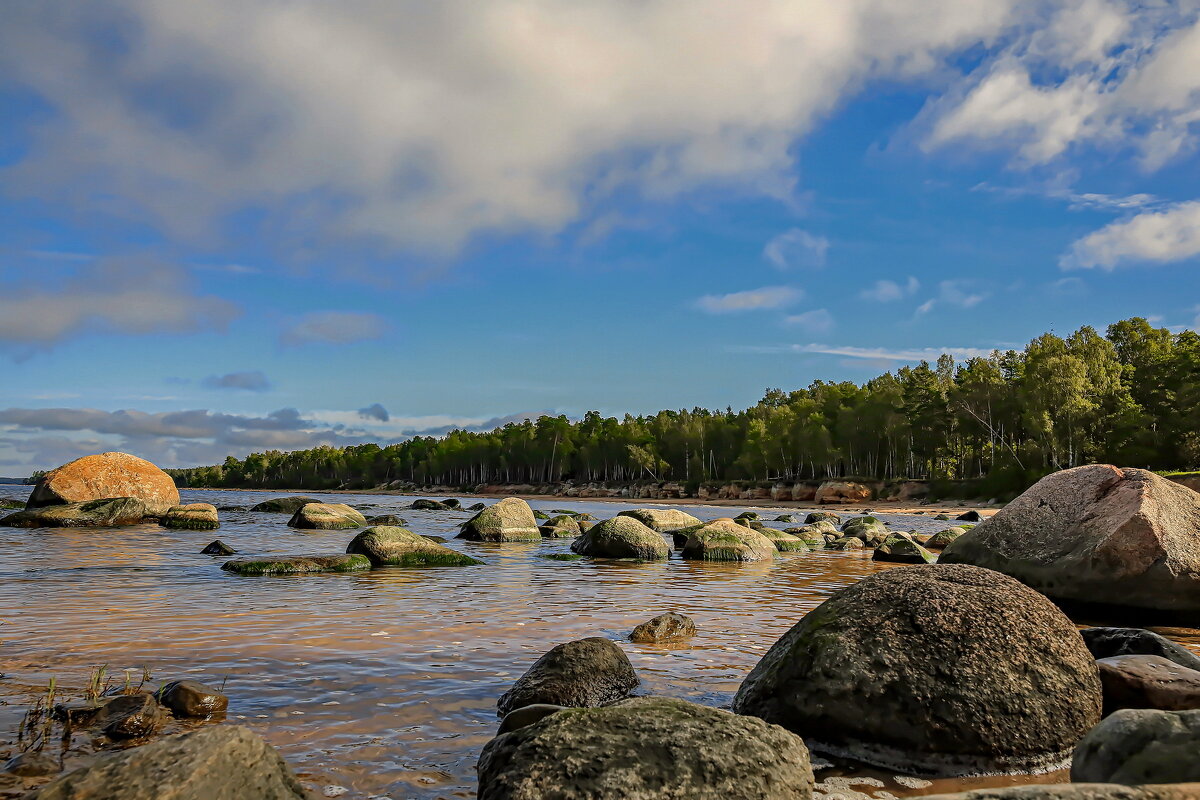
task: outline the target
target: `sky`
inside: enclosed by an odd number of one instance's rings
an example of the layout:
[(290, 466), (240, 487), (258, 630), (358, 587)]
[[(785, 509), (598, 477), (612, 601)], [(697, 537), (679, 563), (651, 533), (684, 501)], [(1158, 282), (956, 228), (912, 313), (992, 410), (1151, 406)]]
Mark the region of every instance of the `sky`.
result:
[(213, 463), (254, 451), (395, 440), (457, 428), (486, 429), (526, 416), (753, 405), (768, 387), (798, 389), (817, 379), (858, 381), (947, 351), (959, 359), (1022, 346), (1034, 336), (1141, 315), (1175, 331), (1200, 325), (1200, 7), (1188, 1), (858, 0), (348, 0), (123, 0), (86, 3), (13, 0), (0, 30), (0, 475), (22, 476), (92, 452), (119, 448), (169, 467)]

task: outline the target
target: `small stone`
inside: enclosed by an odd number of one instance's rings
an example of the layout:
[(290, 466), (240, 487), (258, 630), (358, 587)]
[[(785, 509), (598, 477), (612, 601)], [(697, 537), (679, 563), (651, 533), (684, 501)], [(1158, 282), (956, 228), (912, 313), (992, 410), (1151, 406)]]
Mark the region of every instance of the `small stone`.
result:
[(631, 641), (642, 643), (657, 643), (682, 640), (695, 635), (697, 631), (694, 621), (685, 615), (670, 612), (658, 616), (637, 626), (630, 635)]
[(201, 554), (217, 556), (230, 556), (238, 552), (221, 540), (214, 540), (201, 551)]
[(195, 681), (184, 680), (171, 682), (162, 686), (156, 694), (157, 700), (177, 716), (202, 718), (226, 711), (229, 698), (217, 690)]
[(158, 731), (165, 721), (162, 709), (150, 694), (143, 692), (119, 696), (108, 702), (98, 714), (95, 721), (101, 728), (104, 734), (113, 739), (134, 739), (147, 737)]

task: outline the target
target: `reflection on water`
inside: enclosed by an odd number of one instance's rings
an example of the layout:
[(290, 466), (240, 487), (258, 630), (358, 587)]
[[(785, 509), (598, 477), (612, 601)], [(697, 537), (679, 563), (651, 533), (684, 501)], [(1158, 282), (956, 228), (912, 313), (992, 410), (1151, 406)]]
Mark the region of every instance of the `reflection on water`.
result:
[[(597, 634), (619, 640), (644, 681), (639, 691), (726, 707), (746, 673), (783, 632), (835, 590), (886, 567), (871, 562), (869, 551), (786, 555), (774, 564), (638, 563), (546, 560), (539, 555), (569, 551), (569, 540), (489, 545), (452, 540), (448, 545), (485, 561), (485, 567), (381, 570), (366, 573), (249, 578), (221, 572), (222, 559), (200, 555), (200, 549), (217, 536), (243, 554), (343, 552), (354, 531), (300, 532), (286, 527), (287, 515), (223, 511), (220, 532), (183, 532), (142, 525), (117, 531), (0, 529), (0, 663), (5, 674), (0, 685), (0, 731), (5, 739), (15, 727), (28, 693), (55, 675), (61, 685), (80, 687), (92, 665), (107, 664), (111, 673), (148, 666), (159, 680), (187, 677), (225, 685), (230, 701), (229, 718), (259, 730), (311, 784), (349, 788), (344, 797), (473, 798), (475, 758), (496, 728), (495, 700), (536, 658), (556, 643)], [(452, 537), (468, 513), (406, 510), (411, 497), (338, 495), (336, 501), (371, 507), (366, 514), (401, 513), (416, 532)], [(671, 609), (693, 616), (701, 632), (684, 646), (632, 644), (623, 639), (636, 624)], [(260, 493), (184, 491), (185, 501), (248, 506), (264, 498)], [(603, 518), (636, 505), (558, 500), (530, 503), (536, 508), (570, 507)], [(896, 528), (932, 532), (948, 524), (918, 517), (882, 517)], [(1200, 651), (1200, 632), (1175, 629), (1166, 633)], [(688, 507), (689, 512), (705, 520), (734, 513), (726, 508)], [(916, 794), (952, 789), (965, 783), (940, 781)], [(4, 487), (0, 496), (18, 496), (17, 487)], [(888, 781), (887, 791), (914, 794)]]

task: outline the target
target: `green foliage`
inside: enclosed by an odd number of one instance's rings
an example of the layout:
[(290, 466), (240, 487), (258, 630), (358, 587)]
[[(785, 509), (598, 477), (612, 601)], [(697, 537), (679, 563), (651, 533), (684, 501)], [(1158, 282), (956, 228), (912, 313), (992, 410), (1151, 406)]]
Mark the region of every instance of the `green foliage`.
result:
[(398, 481), (419, 485), (548, 484), (570, 479), (579, 482), (676, 481), (693, 493), (704, 483), (733, 482), (748, 486), (852, 476), (892, 480), (910, 478), (935, 480), (935, 496), (954, 496), (968, 489), (983, 497), (1009, 498), (1052, 470), (1101, 460), (1162, 470), (1200, 467), (1200, 334), (1152, 328), (1145, 319), (1135, 318), (1110, 325), (1106, 337), (1087, 326), (1064, 339), (1048, 332), (1020, 351), (1010, 350), (956, 364), (950, 356), (887, 373), (864, 383), (816, 381), (797, 391), (768, 390), (760, 402), (746, 411), (691, 409), (618, 419), (591, 411), (575, 423), (563, 416), (513, 423), (489, 432), (452, 431), (443, 438), (419, 437), (397, 444), (257, 453), (216, 466), (169, 471), (184, 486), (294, 489), (367, 488)]

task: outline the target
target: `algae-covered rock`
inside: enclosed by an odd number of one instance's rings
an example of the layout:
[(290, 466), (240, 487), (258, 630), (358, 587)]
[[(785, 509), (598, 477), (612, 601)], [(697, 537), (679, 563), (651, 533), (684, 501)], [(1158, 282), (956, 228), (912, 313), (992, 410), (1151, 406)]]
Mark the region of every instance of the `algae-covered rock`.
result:
[(744, 511), (732, 518), (736, 521), (741, 520), (760, 520), (761, 518), (757, 512), (748, 511)]
[(499, 715), (503, 716), (516, 708), (539, 703), (576, 707), (601, 705), (626, 697), (640, 681), (627, 656), (614, 642), (598, 637), (592, 637), (557, 645), (538, 659), (497, 701)]
[(806, 552), (810, 549), (806, 542), (801, 538), (785, 532), (764, 526), (757, 530), (760, 534), (771, 541), (779, 552)]
[(1040, 772), (1062, 768), (1079, 739), (1101, 718), (1101, 691), (1097, 668), (1073, 623), (1046, 598), (1001, 573), (960, 565), (902, 566), (875, 574), (837, 592), (787, 632), (752, 670), (735, 697), (732, 709), (780, 724), (802, 736), (814, 749), (892, 769), (941, 775)]
[(797, 527), (783, 529), (783, 533), (791, 535), (796, 537), (803, 541), (809, 548), (822, 548), (826, 543), (825, 533), (835, 534), (837, 529), (828, 530), (817, 525), (804, 525)]
[(757, 531), (747, 528), (728, 518), (721, 518), (706, 524), (690, 534), (682, 550), (682, 558), (690, 560), (748, 562), (775, 559), (779, 554), (773, 542)]
[(128, 496), (77, 503), (30, 508), (7, 516), (0, 520), (0, 526), (28, 528), (47, 527), (116, 527), (140, 524), (148, 513), (142, 501)]
[(591, 557), (651, 560), (661, 560), (669, 557), (669, 549), (662, 535), (644, 525), (632, 516), (619, 516), (598, 523), (574, 542), (571, 547), (574, 552)]
[(558, 515), (550, 519), (543, 525), (539, 527), (542, 536), (546, 538), (576, 538), (582, 534), (579, 522), (571, 515)]
[(451, 549), (401, 527), (379, 526), (366, 529), (357, 535), (346, 548), (348, 554), (357, 554), (368, 558), (372, 566), (396, 566), (411, 567), (476, 565), (482, 562)]
[(675, 699), (648, 697), (631, 699), (601, 708), (575, 708), (555, 711), (530, 724), (497, 737), (485, 746), (478, 763), (479, 800), (810, 800), (813, 795), (813, 779), (807, 748), (799, 737), (763, 721)]
[(107, 452), (77, 459), (48, 472), (36, 484), (25, 507), (31, 509), (57, 505), (84, 503), (114, 498), (134, 498), (144, 505), (147, 515), (155, 516), (180, 503), (180, 496), (172, 478), (151, 462), (125, 453)]
[(410, 508), (417, 510), (430, 510), (434, 511), (445, 510), (455, 510), (458, 506), (448, 506), (445, 502), (428, 499), (418, 499), (411, 503)]
[(916, 564), (925, 563), (932, 563), (936, 560), (936, 556), (906, 536), (891, 534), (874, 550), (873, 560), (886, 562)]
[(173, 506), (160, 519), (160, 524), (164, 527), (172, 529), (201, 530), (214, 530), (220, 527), (217, 510), (213, 505), (205, 503), (193, 503)]
[(841, 524), (841, 516), (833, 512), (821, 511), (809, 513), (805, 519), (805, 524), (815, 524), (823, 521), (827, 521), (835, 526)]
[(542, 537), (533, 512), (525, 500), (518, 498), (505, 498), (479, 512), (461, 526), (461, 531), (458, 537), (472, 541), (497, 542), (540, 541)]
[(825, 549), (838, 551), (859, 550), (865, 547), (863, 540), (853, 536), (845, 536), (826, 542)]
[(223, 570), (242, 575), (298, 574), (328, 572), (351, 572), (371, 569), (371, 562), (367, 557), (359, 554), (338, 554), (334, 555), (266, 556), (252, 559), (231, 560), (222, 565)]
[(952, 527), (935, 533), (924, 545), (927, 549), (934, 550), (943, 550), (951, 543), (966, 533), (966, 530), (960, 527)]
[(258, 503), (250, 508), (250, 512), (279, 513), (294, 514), (306, 505), (312, 503), (322, 503), (320, 499), (304, 496), (291, 496), (287, 497), (275, 498)]
[(293, 528), (313, 530), (337, 530), (357, 528), (366, 525), (366, 518), (357, 510), (345, 504), (308, 503), (295, 513), (288, 525)]
[(691, 515), (677, 509), (637, 509), (619, 512), (618, 516), (630, 517), (638, 521), (647, 527), (660, 532), (671, 531), (697, 524), (700, 520)]
[(881, 544), (889, 532), (884, 523), (872, 516), (860, 516), (847, 521), (840, 527), (843, 535), (857, 537), (867, 544), (874, 546)]

